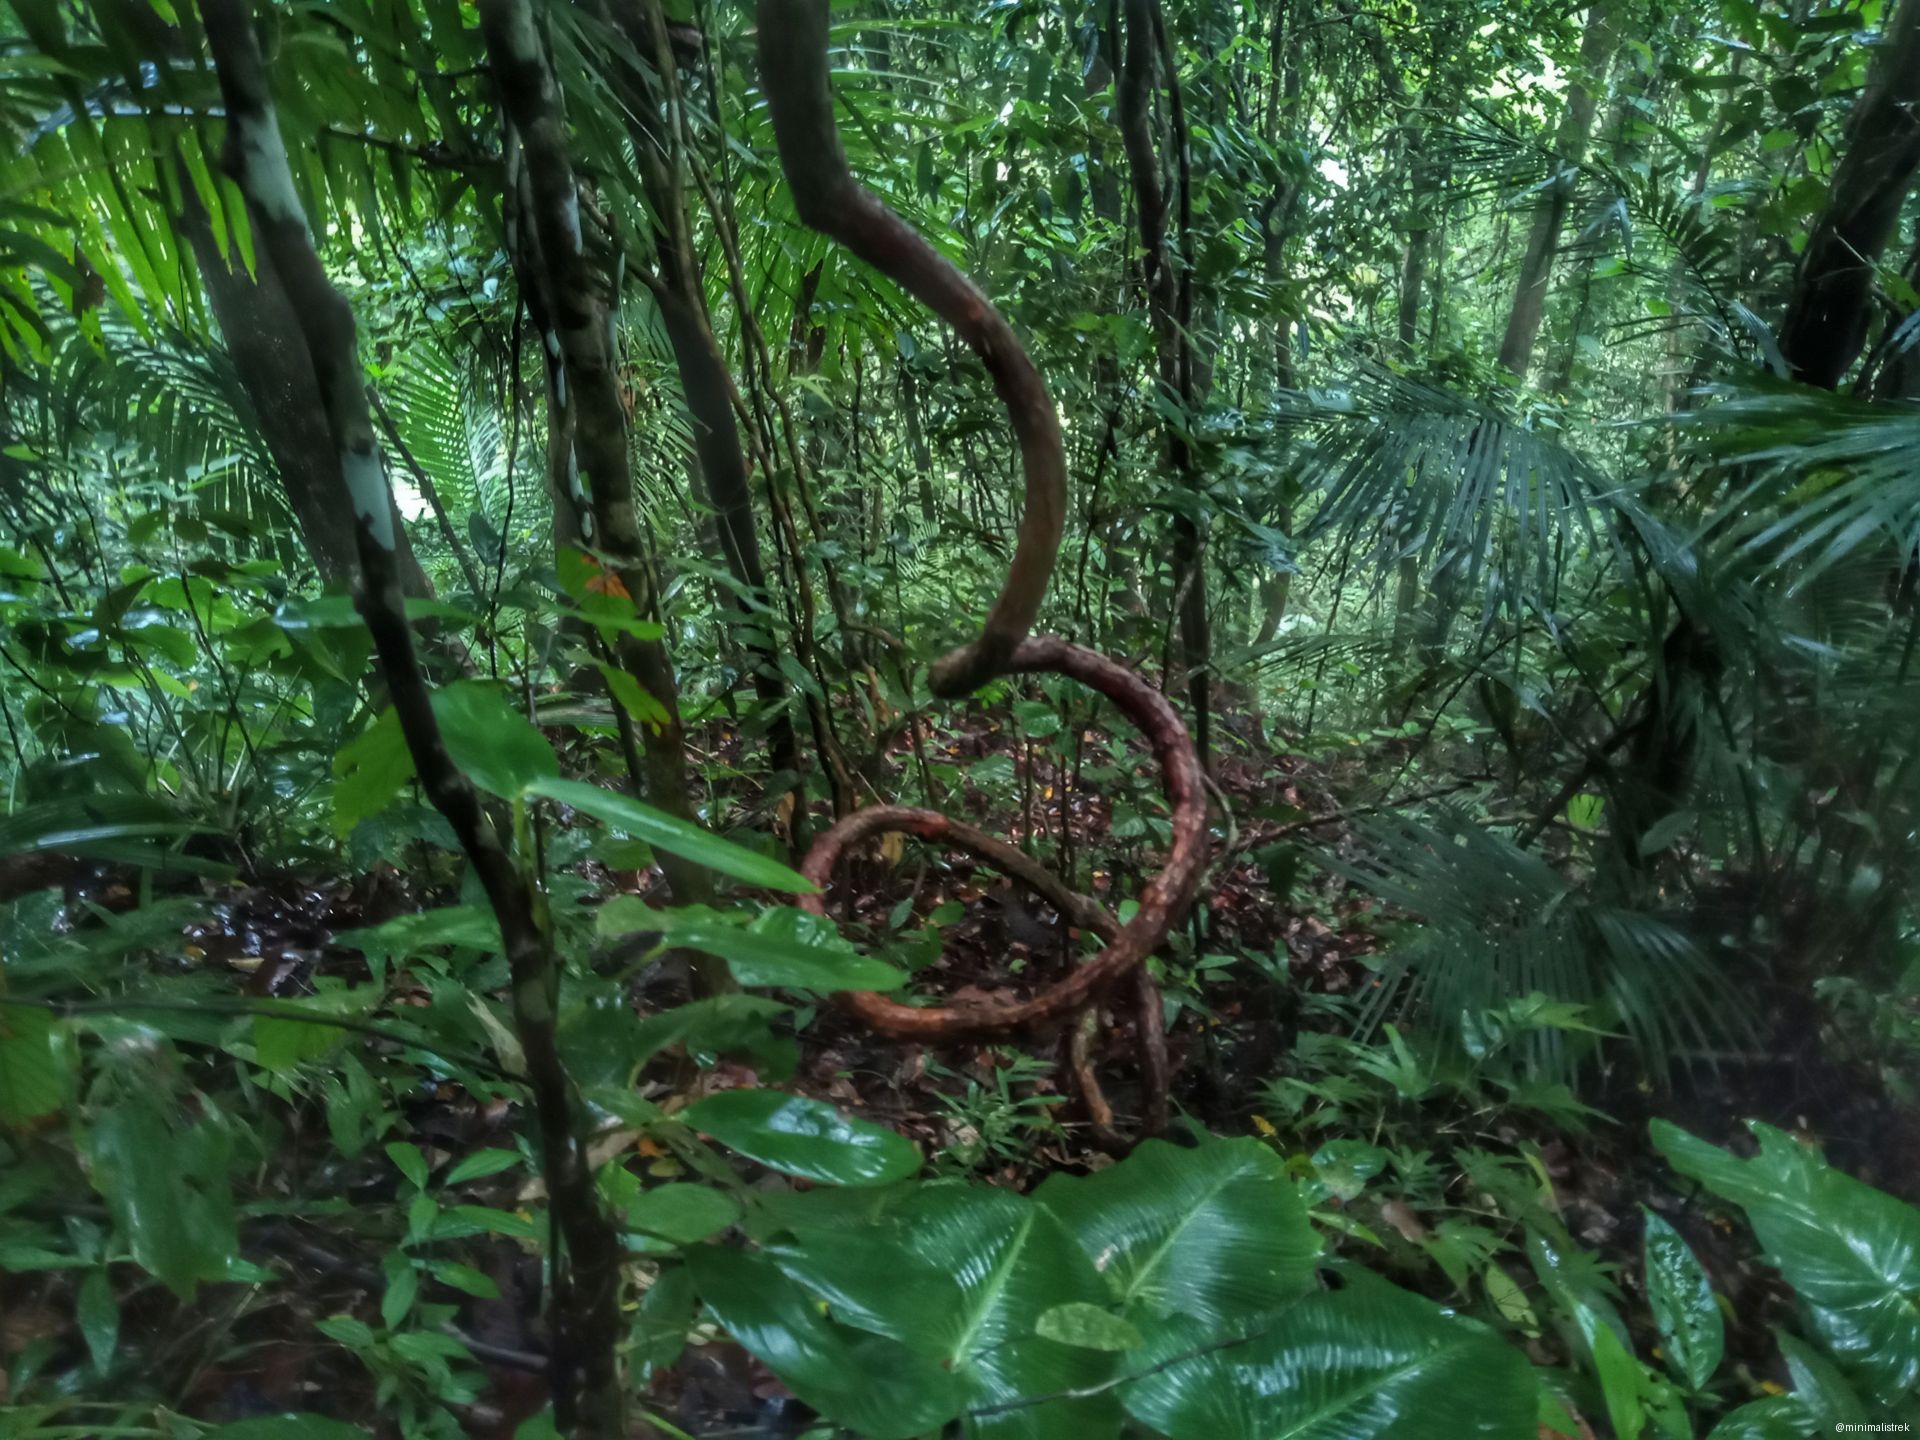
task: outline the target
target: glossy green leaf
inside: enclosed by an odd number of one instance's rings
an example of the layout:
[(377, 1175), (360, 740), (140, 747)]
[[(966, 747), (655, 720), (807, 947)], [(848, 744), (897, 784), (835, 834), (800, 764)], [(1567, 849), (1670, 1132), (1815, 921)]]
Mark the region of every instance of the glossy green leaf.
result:
[(816, 887), (784, 864), (725, 840), (696, 825), (671, 816), (624, 795), (588, 783), (550, 778), (536, 778), (525, 786), (526, 793), (558, 801), (650, 845), (751, 885), (793, 893), (811, 893)]
[[(1080, 1306), (1097, 1311), (1106, 1286), (1054, 1217), (1032, 1200), (1006, 1191), (947, 1184), (925, 1186), (890, 1213), (883, 1228), (796, 1232), (792, 1241), (768, 1249), (782, 1269), (824, 1300), (836, 1320), (898, 1340), (956, 1377), (968, 1410), (1096, 1386), (1113, 1374), (1111, 1347), (1081, 1345), (1044, 1332), (1041, 1321), (1055, 1308)], [(1013, 1408), (969, 1421), (968, 1434), (1023, 1440), (1073, 1440), (1114, 1433), (1120, 1415), (1112, 1394)]]
[(679, 1244), (692, 1244), (708, 1239), (727, 1228), (740, 1218), (740, 1204), (723, 1191), (699, 1184), (668, 1184), (646, 1190), (629, 1206), (625, 1218), (628, 1226)]
[[(1250, 1340), (1185, 1358), (1124, 1388), (1127, 1411), (1170, 1440), (1533, 1440), (1537, 1432), (1537, 1385), (1524, 1355), (1473, 1322), (1447, 1314), (1426, 1301), (1362, 1272), (1347, 1272), (1343, 1289), (1307, 1295), (1258, 1322)], [(1160, 1342), (1173, 1355), (1195, 1346), (1192, 1332)]]
[(1817, 1425), (1801, 1402), (1791, 1394), (1765, 1397), (1742, 1406), (1725, 1416), (1709, 1433), (1708, 1440), (1806, 1440), (1818, 1431)]
[(1781, 1130), (1755, 1122), (1750, 1127), (1760, 1143), (1758, 1156), (1745, 1161), (1665, 1122), (1654, 1121), (1652, 1139), (1676, 1170), (1745, 1210), (1768, 1262), (1777, 1267), (1802, 1300), (1813, 1335), (1852, 1371), (1869, 1397), (1890, 1404), (1911, 1395), (1920, 1384), (1920, 1211), (1831, 1167), (1814, 1151)]
[(64, 1096), (64, 1069), (54, 1043), (55, 1018), (49, 1010), (34, 1006), (0, 1003), (0, 1125), (17, 1126), (58, 1109)]
[(778, 1171), (827, 1184), (860, 1186), (881, 1185), (915, 1174), (922, 1157), (911, 1141), (894, 1132), (849, 1116), (822, 1102), (769, 1089), (740, 1089), (715, 1094), (680, 1113), (681, 1120), (749, 1158)]
[(121, 1313), (107, 1270), (103, 1267), (90, 1271), (80, 1285), (76, 1296), (75, 1315), (96, 1373), (105, 1374), (111, 1364), (117, 1347)]
[(960, 1411), (959, 1384), (935, 1362), (890, 1339), (840, 1325), (823, 1315), (809, 1294), (765, 1256), (711, 1245), (690, 1249), (686, 1262), (699, 1298), (719, 1323), (809, 1406), (871, 1440), (908, 1440), (937, 1430)]
[(698, 950), (727, 960), (735, 979), (744, 986), (811, 989), (825, 993), (844, 990), (890, 990), (904, 984), (905, 974), (887, 963), (860, 955), (827, 920), (787, 906), (767, 911), (745, 926), (708, 907), (652, 908), (634, 896), (618, 896), (601, 907), (595, 926), (602, 936), (654, 930), (673, 946)]
[(1122, 1162), (1089, 1177), (1053, 1176), (1040, 1187), (1036, 1197), (1060, 1220), (1108, 1280), (1130, 1319), (1182, 1316), (1209, 1326), (1223, 1326), (1276, 1307), (1306, 1290), (1321, 1246), (1295, 1184), (1278, 1155), (1255, 1139), (1235, 1139), (1186, 1149), (1158, 1140), (1147, 1141)]
[(1138, 1329), (1124, 1319), (1101, 1307), (1087, 1302), (1071, 1302), (1053, 1307), (1043, 1312), (1036, 1324), (1036, 1334), (1075, 1347), (1106, 1351), (1123, 1351), (1137, 1348), (1145, 1342)]
[(1863, 1427), (1874, 1417), (1832, 1362), (1790, 1334), (1776, 1333), (1792, 1386), (1790, 1393), (1765, 1397), (1730, 1412), (1712, 1431), (1708, 1440), (1804, 1440), (1810, 1436), (1844, 1433), (1838, 1427), (1849, 1424), (1862, 1427), (1856, 1433), (1872, 1433)]
[(1704, 1386), (1719, 1364), (1724, 1352), (1724, 1321), (1706, 1273), (1690, 1247), (1668, 1222), (1648, 1209), (1645, 1214), (1644, 1265), (1648, 1297), (1667, 1357), (1676, 1373), (1696, 1389)]
[(1873, 1418), (1858, 1394), (1831, 1360), (1791, 1334), (1777, 1331), (1776, 1338), (1787, 1365), (1793, 1393), (1823, 1431), (1834, 1431), (1839, 1425), (1859, 1425)]
[(433, 691), (433, 708), (447, 752), (457, 767), (479, 788), (506, 798), (514, 798), (541, 782), (557, 782), (560, 767), (550, 744), (498, 686), (469, 679), (441, 687)]
[(90, 1179), (105, 1199), (118, 1231), (136, 1262), (185, 1300), (193, 1296), (198, 1281), (223, 1279), (239, 1250), (228, 1178), (229, 1138), (217, 1119), (204, 1116), (177, 1127), (155, 1098), (135, 1094), (104, 1107), (90, 1135)]

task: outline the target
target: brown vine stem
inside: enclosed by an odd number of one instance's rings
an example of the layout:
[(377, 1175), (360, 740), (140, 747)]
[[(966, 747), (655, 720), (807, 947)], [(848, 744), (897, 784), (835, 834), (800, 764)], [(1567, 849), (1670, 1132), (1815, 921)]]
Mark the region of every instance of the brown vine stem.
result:
[(1021, 452), (1026, 494), (1016, 550), (1006, 581), (978, 637), (935, 663), (928, 680), (934, 695), (949, 699), (970, 693), (1002, 672), (1038, 617), (1060, 543), (1065, 519), (1065, 462), (1058, 416), (1044, 382), (1006, 320), (985, 296), (921, 235), (854, 179), (848, 167), (834, 115), (828, 68), (828, 0), (760, 0), (757, 13), (762, 84), (769, 101), (778, 150), (793, 202), (803, 223), (843, 244), (941, 316), (982, 359), (1006, 408)]
[[(1164, 789), (1171, 806), (1173, 837), (1165, 867), (1147, 883), (1134, 918), (1114, 935), (1101, 953), (1049, 988), (1024, 1001), (987, 1003), (964, 1007), (915, 1007), (874, 992), (854, 992), (843, 997), (847, 1007), (879, 1033), (934, 1043), (1001, 1038), (1061, 1021), (1082, 1009), (1110, 985), (1143, 964), (1194, 898), (1205, 859), (1206, 800), (1200, 769), (1190, 738), (1172, 706), (1149, 682), (1114, 661), (1054, 636), (1026, 640), (1013, 654), (1008, 669), (1016, 673), (1059, 673), (1082, 682), (1106, 696), (1146, 734), (1162, 769)], [(957, 837), (956, 823), (937, 813), (895, 806), (879, 806), (854, 813), (820, 836), (801, 867), (803, 875), (824, 889), (846, 848), (881, 833), (910, 833), (934, 841)], [(801, 896), (799, 904), (817, 914), (826, 914), (823, 894)], [(1035, 862), (1009, 846), (1026, 866)]]
[(557, 974), (542, 898), (503, 846), (473, 787), (446, 751), (404, 611), (391, 493), (372, 424), (352, 307), (330, 281), (312, 239), (285, 149), (248, 0), (198, 0), (228, 118), (223, 162), (244, 198), (257, 245), (265, 248), (290, 293), (302, 341), (313, 363), (327, 428), (338, 453), (346, 495), (353, 505), (360, 574), (355, 601), (368, 629), (421, 785), (455, 833), (498, 919), (511, 972), (515, 1020), (539, 1125), (543, 1169), (567, 1263), (563, 1272), (557, 1255), (553, 1318), (557, 1334), (554, 1400), (560, 1428), (609, 1438), (624, 1433), (624, 1398), (618, 1370), (620, 1243), (602, 1209), (580, 1145), (577, 1097), (558, 1053), (555, 1018)]

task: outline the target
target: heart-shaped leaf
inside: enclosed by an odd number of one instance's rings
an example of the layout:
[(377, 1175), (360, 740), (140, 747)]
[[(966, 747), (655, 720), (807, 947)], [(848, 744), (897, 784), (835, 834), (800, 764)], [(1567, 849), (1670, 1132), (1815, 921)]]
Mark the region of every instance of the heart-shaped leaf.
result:
[(1130, 1319), (1182, 1316), (1209, 1325), (1224, 1325), (1278, 1306), (1305, 1290), (1321, 1247), (1304, 1204), (1280, 1157), (1259, 1141), (1249, 1138), (1209, 1143), (1194, 1150), (1149, 1140), (1123, 1162), (1089, 1177), (1053, 1176), (1038, 1189), (1037, 1198), (1061, 1221), (1109, 1281)]
[(736, 1340), (758, 1358), (801, 1399), (834, 1421), (872, 1440), (903, 1440), (937, 1431), (960, 1410), (959, 1390), (953, 1376), (898, 1342), (843, 1326), (823, 1316), (811, 1295), (765, 1256), (710, 1245), (689, 1250), (686, 1261), (699, 1299)]
[[(1168, 1365), (1125, 1388), (1127, 1411), (1170, 1440), (1535, 1440), (1539, 1389), (1523, 1353), (1473, 1322), (1449, 1315), (1426, 1301), (1364, 1272), (1348, 1272), (1341, 1290), (1311, 1294), (1274, 1313), (1243, 1343), (1212, 1349)], [(1167, 1333), (1157, 1345), (1175, 1355), (1192, 1348), (1193, 1337)]]
[(1870, 1397), (1891, 1405), (1909, 1396), (1920, 1383), (1920, 1211), (1831, 1167), (1814, 1151), (1781, 1130), (1755, 1122), (1750, 1127), (1759, 1141), (1759, 1155), (1745, 1161), (1663, 1121), (1652, 1124), (1653, 1141), (1677, 1171), (1745, 1210), (1769, 1263), (1777, 1267), (1802, 1300), (1814, 1333), (1854, 1374)]

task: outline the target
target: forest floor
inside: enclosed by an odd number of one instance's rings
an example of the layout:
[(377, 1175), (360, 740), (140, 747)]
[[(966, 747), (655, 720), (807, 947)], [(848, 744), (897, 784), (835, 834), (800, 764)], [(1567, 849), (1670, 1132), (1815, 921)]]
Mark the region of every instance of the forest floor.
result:
[[(1391, 740), (1314, 759), (1252, 743), (1244, 728), (1217, 762), (1215, 855), (1178, 964), (1161, 976), (1169, 1000), (1174, 1128), (1271, 1136), (1303, 1157), (1339, 1129), (1280, 1131), (1262, 1109), (1265, 1086), (1288, 1071), (1298, 1036), (1319, 1024), (1312, 997), (1354, 995), (1380, 983), (1376, 958), (1394, 917), (1328, 869), (1275, 859), (1277, 838), (1339, 848), (1348, 816), (1392, 802), (1377, 777), (1397, 773), (1404, 752)], [(1457, 1142), (1536, 1147), (1551, 1203), (1577, 1240), (1628, 1271), (1642, 1205), (1685, 1211), (1645, 1137), (1656, 1114), (1720, 1142), (1753, 1117), (1818, 1138), (1838, 1164), (1908, 1199), (1920, 1198), (1920, 1116), (1893, 1105), (1870, 1072), (1826, 1059), (1791, 995), (1767, 1001), (1754, 1052), (1697, 1065), (1658, 1089), (1630, 1070), (1602, 1065), (1580, 1089), (1587, 1122), (1571, 1125), (1510, 1105), (1453, 1111), (1437, 1125)], [(243, 1224), (250, 1258), (297, 1272), (306, 1283), (265, 1306), (218, 1286), (185, 1317), (162, 1295), (122, 1316), (123, 1335), (137, 1339), (189, 1415), (230, 1420), (313, 1405), (373, 1420), (378, 1410), (368, 1376), (352, 1352), (322, 1342), (313, 1325), (325, 1315), (371, 1311), (383, 1287), (377, 1240), (364, 1239), (356, 1211), (399, 1204), (392, 1168), (372, 1157), (363, 1172), (318, 1172), (329, 1152), (323, 1103), (313, 1095), (288, 1107), (292, 1137)], [(1054, 1171), (1085, 1171), (1108, 1164), (1063, 1093), (1051, 1042), (933, 1050), (872, 1035), (829, 1006), (806, 1027), (790, 1087), (910, 1135), (940, 1171), (1024, 1190)], [(1078, 936), (1044, 904), (967, 856), (884, 848), (855, 859), (837, 879), (831, 907), (856, 939), (899, 933), (944, 912), (934, 989), (950, 999), (1021, 995), (1047, 984), (1079, 949)], [(186, 931), (188, 959), (232, 974), (236, 995), (297, 997), (323, 977), (365, 981), (366, 957), (335, 937), (451, 898), (417, 892), (407, 873), (384, 864), (350, 880), (282, 873), (207, 895), (207, 920)], [(1067, 837), (1089, 891), (1116, 909), (1159, 863), (1155, 836), (1113, 841), (1113, 803), (1016, 740), (1003, 715), (977, 708), (928, 740), (934, 753), (968, 765), (1004, 754), (1013, 779), (997, 798), (969, 787), (947, 800), (977, 824), (1015, 841)], [(510, 1240), (494, 1240), (486, 1269), (500, 1298), (463, 1300), (455, 1328), (490, 1377), (462, 1423), (480, 1440), (505, 1440), (546, 1396), (537, 1263)], [(709, 1340), (652, 1383), (648, 1404), (688, 1435), (796, 1437), (812, 1417), (734, 1343)], [(517, 1122), (508, 1105), (444, 1083), (422, 1087), (406, 1117), (435, 1170), (485, 1147), (513, 1148)], [(1790, 1314), (1790, 1292), (1737, 1258), (1743, 1249), (1702, 1223), (1688, 1230), (1719, 1289), (1735, 1300), (1728, 1350), (1763, 1367), (1773, 1352), (1768, 1328)], [(1352, 1257), (1445, 1298), (1439, 1272), (1411, 1264), (1394, 1238), (1420, 1239), (1431, 1218), (1367, 1196), (1351, 1205)], [(670, 1050), (643, 1071), (641, 1093), (669, 1107), (761, 1079), (740, 1059), (699, 1070)], [(39, 1302), (9, 1305), (0, 1333), (0, 1362), (72, 1314), (55, 1275)], [(1128, 1016), (1113, 1014), (1101, 1070), (1127, 1133), (1139, 1096)], [(641, 972), (634, 1003), (647, 1012), (683, 1001), (685, 981), (669, 964)], [(471, 1185), (472, 1201), (512, 1210), (532, 1199), (523, 1178)], [(619, 890), (651, 892), (658, 874), (596, 872), (591, 879)], [(338, 1196), (334, 1210), (271, 1203), (319, 1192)], [(742, 742), (718, 727), (702, 738), (720, 759)], [(134, 902), (109, 887), (80, 896), (112, 910)], [(669, 1177), (675, 1162), (641, 1142), (640, 1159)], [(1135, 791), (1151, 784), (1149, 756), (1132, 751)]]

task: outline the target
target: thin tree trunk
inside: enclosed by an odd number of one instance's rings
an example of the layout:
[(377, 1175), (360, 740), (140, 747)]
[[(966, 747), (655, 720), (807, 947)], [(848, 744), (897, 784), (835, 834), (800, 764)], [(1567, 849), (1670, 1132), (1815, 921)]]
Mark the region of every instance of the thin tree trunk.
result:
[[(1163, 396), (1189, 414), (1192, 397), (1192, 363), (1190, 339), (1191, 293), (1176, 272), (1167, 245), (1168, 202), (1162, 184), (1152, 121), (1152, 90), (1157, 76), (1167, 91), (1175, 129), (1176, 185), (1184, 250), (1191, 242), (1191, 209), (1178, 78), (1171, 71), (1171, 47), (1162, 43), (1162, 20), (1156, 0), (1126, 0), (1125, 50), (1119, 89), (1120, 128), (1129, 160), (1143, 254), (1143, 272), (1158, 355), (1158, 377)], [(1183, 512), (1174, 518), (1173, 601), (1177, 618), (1178, 664), (1168, 668), (1167, 688), (1186, 686), (1197, 748), (1204, 766), (1209, 756), (1209, 632), (1201, 534), (1196, 518)], [(1179, 426), (1168, 424), (1165, 444), (1170, 470), (1189, 488), (1197, 484), (1193, 454)]]
[(1834, 171), (1828, 206), (1814, 227), (1802, 256), (1779, 336), (1780, 351), (1797, 379), (1825, 388), (1836, 387), (1866, 344), (1878, 260), (1893, 236), (1904, 200), (1920, 167), (1920, 0), (1900, 0), (1874, 59), (1867, 82), (1849, 116), (1840, 160)]
[(662, 322), (674, 354), (693, 431), (695, 459), (717, 518), (720, 549), (748, 612), (743, 640), (758, 706), (770, 719), (767, 742), (773, 771), (790, 778), (799, 818), (801, 762), (774, 632), (778, 621), (770, 601), (753, 509), (746, 456), (731, 402), (731, 375), (712, 328), (700, 263), (693, 244), (681, 172), (687, 158), (677, 119), (679, 100), (675, 62), (658, 0), (621, 0), (617, 18), (637, 52), (652, 59), (657, 79), (651, 82), (643, 72), (633, 77), (634, 103), (628, 108), (640, 173), (652, 220), (658, 274), (652, 283)]
[[(486, 0), (480, 14), (488, 53), (503, 102), (524, 147), (527, 177), (534, 203), (532, 219), (546, 273), (555, 329), (541, 338), (561, 364), (553, 396), (572, 429), (572, 454), (590, 494), (594, 541), (643, 618), (658, 618), (657, 588), (642, 543), (629, 466), (626, 416), (610, 354), (607, 310), (585, 248), (580, 202), (567, 145), (558, 90), (527, 0)], [(647, 799), (677, 818), (691, 819), (685, 746), (673, 666), (662, 642), (625, 633), (615, 646), (620, 663), (659, 706), (660, 717), (643, 727)], [(711, 879), (702, 868), (662, 854), (661, 861), (678, 903), (701, 903), (712, 896)], [(727, 985), (724, 961), (700, 966), (696, 979), (709, 991)]]
[(558, 1049), (557, 1030), (559, 971), (544, 908), (531, 881), (500, 842), (470, 782), (454, 765), (445, 747), (405, 617), (391, 492), (373, 429), (352, 309), (331, 283), (313, 244), (293, 181), (248, 0), (199, 0), (227, 118), (226, 163), (247, 203), (259, 256), (270, 255), (290, 302), (289, 312), (311, 362), (321, 423), (344, 480), (360, 566), (359, 610), (368, 625), (421, 786), (457, 837), (498, 921), (511, 973), (514, 1021), (539, 1125), (542, 1172), (560, 1243), (553, 1255), (552, 1354), (568, 1363), (553, 1366), (555, 1419), (561, 1432), (614, 1440), (627, 1430), (618, 1348), (625, 1331), (620, 1305), (622, 1247), (601, 1203), (583, 1142), (586, 1116)]
[(1498, 357), (1501, 366), (1524, 381), (1544, 316), (1550, 278), (1576, 181), (1573, 173), (1584, 158), (1599, 96), (1615, 45), (1610, 0), (1599, 0), (1588, 9), (1580, 56), (1580, 68), (1568, 87), (1566, 106), (1555, 144), (1555, 155), (1560, 172), (1540, 195), (1533, 212), (1513, 300)]
[[(309, 555), (324, 582), (344, 582), (356, 572), (355, 526), (337, 451), (328, 436), (312, 359), (299, 339), (299, 325), (290, 297), (270, 254), (256, 250), (253, 278), (248, 276), (236, 248), (221, 256), (196, 188), (183, 177), (177, 188), (183, 200), (174, 227), (188, 241), (212, 310), (253, 413), (251, 417), (275, 463), (283, 491)], [(413, 551), (396, 507), (391, 515), (402, 592), (410, 597), (429, 597), (433, 590)]]

